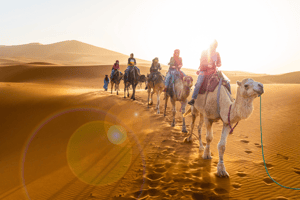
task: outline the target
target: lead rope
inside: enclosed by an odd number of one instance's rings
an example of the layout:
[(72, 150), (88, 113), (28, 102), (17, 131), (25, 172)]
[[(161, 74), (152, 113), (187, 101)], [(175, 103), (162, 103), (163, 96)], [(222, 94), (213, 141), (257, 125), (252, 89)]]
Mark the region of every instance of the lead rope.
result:
[(275, 181), (270, 175), (267, 168), (264, 156), (263, 146), (262, 133), (262, 122), (261, 118), (262, 120), (261, 115), (261, 95), (260, 97), (260, 123), (261, 139), (262, 155), (265, 168), (268, 175), (270, 179), (278, 185), (284, 188), (289, 189), (296, 190), (300, 190), (300, 188), (295, 188), (284, 186)]

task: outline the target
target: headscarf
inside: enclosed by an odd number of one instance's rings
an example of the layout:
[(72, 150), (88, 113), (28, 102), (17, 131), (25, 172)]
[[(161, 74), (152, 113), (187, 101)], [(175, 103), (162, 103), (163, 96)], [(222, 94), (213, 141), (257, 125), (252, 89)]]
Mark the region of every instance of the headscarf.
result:
[(109, 75), (105, 75), (105, 81), (109, 81), (108, 76)]
[(179, 58), (180, 50), (178, 49), (177, 48), (174, 52), (173, 56), (175, 61), (175, 65), (178, 67), (179, 65), (183, 65), (182, 64), (180, 57)]
[(152, 61), (153, 63), (155, 59), (156, 60), (159, 61), (158, 57), (155, 57)]

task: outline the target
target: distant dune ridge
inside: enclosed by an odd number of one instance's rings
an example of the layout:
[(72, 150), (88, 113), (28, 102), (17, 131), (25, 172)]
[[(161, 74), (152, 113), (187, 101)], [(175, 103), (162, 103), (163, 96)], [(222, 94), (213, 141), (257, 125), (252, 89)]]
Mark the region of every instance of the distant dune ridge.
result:
[[(82, 75), (84, 78), (99, 79), (103, 79), (105, 74), (109, 74), (112, 66), (115, 60), (119, 60), (121, 65), (121, 72), (126, 69), (127, 60), (129, 56), (107, 49), (98, 47), (75, 40), (70, 40), (46, 45), (38, 43), (34, 43), (10, 46), (0, 45), (0, 75), (0, 81), (5, 82), (13, 81), (14, 82), (24, 81), (29, 82), (37, 80), (48, 80), (77, 78), (78, 80)], [(258, 74), (238, 71), (223, 71), (230, 79), (232, 84), (239, 80), (250, 77), (264, 84), (283, 83), (300, 83), (300, 71), (277, 75)], [(140, 59), (137, 58), (138, 68), (140, 66), (142, 74), (147, 74), (151, 65), (151, 61)], [(182, 70), (187, 74), (193, 77), (194, 81), (197, 79), (196, 70), (184, 68)], [(167, 65), (162, 65), (162, 73), (166, 74), (168, 67)], [(8, 66), (15, 66), (13, 69)], [(92, 68), (85, 68), (89, 66)]]
[[(21, 61), (24, 59), (36, 59), (36, 61), (50, 62), (57, 63), (65, 65), (79, 65), (86, 64), (84, 65), (107, 64), (112, 64), (117, 59), (123, 64), (127, 63), (129, 55), (125, 55), (117, 52), (102, 48), (74, 40), (69, 40), (71, 41), (66, 41), (45, 45), (38, 43), (33, 43), (21, 45), (7, 46), (0, 46), (0, 58), (7, 58), (18, 59)], [(137, 62), (142, 63), (149, 63), (149, 61), (138, 59), (137, 58)], [(0, 63), (2, 62), (0, 59)]]

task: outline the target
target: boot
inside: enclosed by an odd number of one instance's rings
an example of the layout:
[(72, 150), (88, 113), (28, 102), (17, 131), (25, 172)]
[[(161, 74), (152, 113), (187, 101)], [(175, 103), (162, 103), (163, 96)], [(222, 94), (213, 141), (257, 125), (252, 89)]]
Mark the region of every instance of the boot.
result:
[(149, 88), (146, 86), (145, 89), (146, 90)]
[(187, 103), (192, 106), (194, 105), (195, 101), (194, 99), (191, 100)]

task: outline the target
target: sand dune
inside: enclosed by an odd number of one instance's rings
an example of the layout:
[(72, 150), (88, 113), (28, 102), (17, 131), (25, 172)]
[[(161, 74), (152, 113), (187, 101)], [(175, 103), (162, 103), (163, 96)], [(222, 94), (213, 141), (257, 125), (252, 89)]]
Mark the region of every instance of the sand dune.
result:
[[(0, 184), (0, 199), (27, 199), (25, 190), (32, 199), (137, 199), (226, 199), (296, 199), (300, 198), (299, 193), (279, 187), (268, 178), (262, 163), (259, 126), (259, 100), (254, 101), (255, 111), (249, 119), (240, 123), (234, 132), (228, 139), (225, 156), (226, 169), (231, 176), (229, 180), (215, 177), (218, 155), (217, 146), (222, 126), (221, 122), (214, 124), (214, 139), (212, 143), (212, 151), (213, 157), (212, 161), (202, 160), (197, 141), (192, 144), (182, 143), (185, 135), (181, 133), (181, 118), (179, 112), (176, 118), (177, 126), (171, 129), (171, 108), (168, 107), (167, 117), (155, 114), (155, 104), (148, 110), (146, 103), (146, 92), (137, 91), (137, 102), (122, 98), (122, 93), (117, 97), (97, 88), (83, 88), (33, 83), (1, 83), (1, 111), (0, 118), (2, 125), (0, 152), (1, 156), (1, 180), (9, 180)], [(282, 184), (294, 187), (300, 186), (299, 177), (299, 136), (300, 126), (298, 118), (300, 109), (298, 101), (300, 85), (270, 85), (265, 86), (266, 92), (263, 96), (263, 120), (264, 142), (267, 165), (271, 175)], [(121, 144), (117, 145), (108, 140), (106, 136), (108, 129), (113, 125), (119, 125), (127, 131), (127, 139)], [(233, 85), (233, 95), (236, 91), (236, 85)], [(26, 189), (21, 185), (25, 181)], [(186, 124), (190, 124), (189, 117)]]
[[(112, 64), (118, 59), (121, 64), (126, 64), (129, 55), (126, 55), (116, 52), (88, 44), (74, 40), (66, 41), (45, 45), (38, 43), (34, 43), (22, 45), (8, 46), (0, 46), (0, 58), (12, 58), (22, 60), (26, 58), (32, 59), (36, 59), (39, 61), (52, 62), (56, 63), (57, 62), (64, 65), (79, 65)], [(141, 59), (137, 59), (137, 63), (149, 63), (151, 62)]]
[[(181, 131), (182, 120), (179, 111), (176, 116), (177, 125), (173, 129), (170, 125), (172, 120), (170, 102), (167, 109), (167, 116), (157, 115), (155, 109), (156, 97), (153, 105), (147, 108), (147, 92), (142, 88), (137, 91), (136, 100), (124, 99), (122, 90), (118, 96), (102, 90), (104, 74), (110, 74), (112, 64), (117, 57), (121, 62), (121, 71), (125, 70), (128, 56), (75, 41), (68, 41), (49, 45), (34, 44), (15, 46), (0, 46), (0, 111), (1, 132), (0, 147), (0, 179), (5, 181), (0, 181), (0, 199), (113, 199), (117, 200), (140, 199), (300, 199), (299, 192), (278, 187), (268, 176), (265, 171), (261, 155), (259, 116), (259, 98), (254, 101), (254, 111), (250, 118), (239, 123), (233, 134), (228, 138), (224, 160), (230, 179), (223, 179), (215, 176), (218, 157), (217, 145), (222, 128), (222, 122), (214, 123), (214, 139), (212, 143), (212, 160), (203, 160), (198, 149), (199, 144), (195, 137), (192, 144), (182, 143), (185, 136)], [(262, 116), (265, 157), (268, 169), (272, 177), (281, 184), (292, 187), (300, 187), (300, 164), (299, 157), (300, 125), (299, 120), (300, 72), (277, 75), (256, 74), (244, 72), (228, 72), (223, 72), (231, 79), (233, 96), (236, 94), (236, 81), (245, 78), (252, 78), (265, 84), (265, 93), (262, 97)], [(149, 73), (150, 62), (138, 60), (138, 66), (143, 74)], [(196, 82), (196, 70), (182, 69), (185, 73), (192, 76)], [(187, 117), (188, 130), (192, 120)], [(167, 70), (167, 66), (163, 66), (163, 75)], [(164, 109), (163, 101), (160, 110)], [(180, 109), (179, 103), (176, 109)]]

